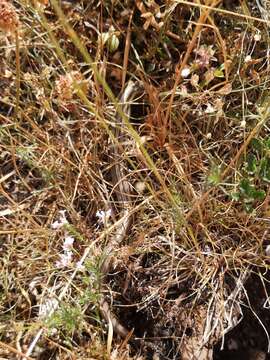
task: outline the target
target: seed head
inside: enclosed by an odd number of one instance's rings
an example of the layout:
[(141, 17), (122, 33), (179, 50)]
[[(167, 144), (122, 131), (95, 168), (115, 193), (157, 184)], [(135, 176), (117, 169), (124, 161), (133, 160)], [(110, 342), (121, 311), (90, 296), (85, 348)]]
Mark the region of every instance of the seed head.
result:
[(15, 8), (11, 3), (6, 0), (0, 0), (0, 30), (7, 32), (12, 33), (16, 31), (19, 25), (19, 20)]
[(65, 75), (61, 75), (57, 81), (56, 82), (56, 86), (55, 88), (57, 96), (60, 100), (64, 101), (68, 101), (72, 99), (73, 95), (73, 86), (72, 88), (73, 81), (71, 76)]
[(64, 75), (63, 76), (62, 74), (56, 82), (56, 86), (55, 88), (57, 96), (57, 97), (63, 101), (69, 101), (73, 99), (75, 94), (77, 93), (77, 88), (76, 90), (75, 82), (77, 82), (77, 85), (80, 86), (83, 91), (86, 92), (86, 88), (84, 83), (82, 74), (77, 71), (73, 71)]

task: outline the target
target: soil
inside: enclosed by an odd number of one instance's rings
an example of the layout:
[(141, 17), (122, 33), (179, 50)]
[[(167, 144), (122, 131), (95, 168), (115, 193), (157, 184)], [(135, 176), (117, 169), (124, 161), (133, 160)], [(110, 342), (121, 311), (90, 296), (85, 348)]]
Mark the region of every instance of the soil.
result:
[[(268, 271), (267, 274), (261, 274), (264, 279), (263, 283), (258, 274), (252, 275), (247, 282), (246, 287), (247, 296), (243, 301), (242, 309), (243, 313), (243, 319), (236, 327), (225, 336), (224, 343), (224, 350), (220, 350), (221, 346), (221, 342), (215, 346), (214, 355), (213, 359), (216, 360), (247, 360), (270, 359), (270, 354), (267, 354), (270, 345), (269, 340), (270, 327), (269, 298), (269, 292), (270, 288), (269, 281), (270, 275)], [(265, 357), (255, 357), (259, 350)]]
[[(118, 282), (117, 290), (118, 296), (115, 300), (114, 304), (116, 313), (123, 321), (129, 330), (133, 329), (134, 338), (151, 340), (153, 347), (148, 347), (148, 341), (145, 341), (145, 347), (141, 346), (142, 342), (138, 341), (131, 342), (135, 352), (138, 353), (138, 348), (147, 358), (152, 359), (156, 349), (160, 359), (172, 359), (176, 360), (181, 359), (181, 349), (178, 345), (183, 330), (180, 324), (180, 319), (179, 315), (173, 316), (173, 308), (165, 302), (163, 305), (166, 313), (167, 322), (164, 321), (164, 311), (160, 314), (160, 305), (158, 301), (154, 301), (146, 307), (138, 310), (136, 306), (131, 307), (131, 304), (139, 303), (143, 294), (139, 294), (139, 289), (135, 286), (122, 291), (125, 287), (124, 282), (128, 280), (120, 270), (118, 276), (112, 275), (111, 280), (113, 279), (115, 291)], [(213, 360), (265, 360), (270, 359), (270, 354), (267, 354), (269, 346), (270, 320), (269, 305), (267, 299), (269, 298), (270, 286), (269, 282), (270, 276), (269, 272), (263, 273), (256, 269), (257, 274), (251, 275), (247, 282), (243, 291), (243, 295), (241, 305), (243, 317), (239, 324), (232, 330), (214, 347)], [(192, 336), (193, 328), (185, 329), (187, 336)], [(179, 294), (183, 292), (182, 288), (174, 288), (174, 293)], [(136, 279), (139, 277), (137, 272)]]

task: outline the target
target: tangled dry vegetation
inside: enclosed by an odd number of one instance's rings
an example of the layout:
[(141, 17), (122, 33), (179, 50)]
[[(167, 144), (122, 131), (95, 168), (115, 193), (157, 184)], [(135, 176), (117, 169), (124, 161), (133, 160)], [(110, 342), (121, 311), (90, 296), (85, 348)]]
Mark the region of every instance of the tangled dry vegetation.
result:
[[(261, 311), (268, 306), (269, 279), (268, 268), (270, 252), (269, 231), (270, 136), (269, 127), (269, 25), (266, 1), (203, 0), (192, 2), (178, 0), (164, 1), (61, 1), (0, 0), (0, 95), (0, 164), (0, 246), (1, 252), (0, 295), (1, 322), (0, 359), (218, 359), (224, 336), (251, 312), (262, 330), (259, 341), (255, 336), (252, 343), (234, 340), (234, 349), (253, 348), (267, 353), (270, 319)], [(106, 254), (106, 246), (114, 236), (115, 223), (121, 221), (121, 206), (117, 203), (111, 173), (115, 160), (112, 149), (121, 143), (122, 163), (132, 188), (133, 224), (125, 241), (114, 248), (112, 268), (105, 277), (100, 268)], [(119, 106), (116, 99), (129, 79), (139, 83), (141, 89), (132, 103), (125, 139), (115, 138), (112, 131)], [(100, 311), (100, 299), (105, 298), (113, 314), (128, 332), (124, 339)]]

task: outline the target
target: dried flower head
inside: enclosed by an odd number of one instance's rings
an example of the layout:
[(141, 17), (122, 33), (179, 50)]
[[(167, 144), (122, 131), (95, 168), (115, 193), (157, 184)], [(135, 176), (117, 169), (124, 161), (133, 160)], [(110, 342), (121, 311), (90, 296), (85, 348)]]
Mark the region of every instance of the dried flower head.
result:
[(55, 93), (59, 106), (69, 111), (75, 110), (76, 106), (75, 102), (73, 100), (75, 99), (79, 89), (85, 93), (87, 93), (88, 89), (88, 83), (80, 72), (76, 71), (71, 72), (66, 74), (59, 77), (55, 84)]
[(12, 4), (5, 0), (0, 0), (0, 29), (5, 32), (11, 32), (9, 33), (15, 32), (18, 28), (19, 24), (19, 20), (14, 6)]
[(195, 49), (194, 51), (197, 56), (197, 58), (195, 61), (196, 64), (201, 68), (206, 68), (210, 65), (211, 61), (217, 61), (217, 59), (218, 58), (214, 57), (215, 51), (212, 47), (213, 46), (209, 46), (201, 45), (199, 49)]
[(75, 84), (76, 82), (78, 87), (82, 87), (83, 92), (85, 89), (81, 86), (84, 85), (84, 81), (83, 77), (81, 73), (77, 71), (73, 71), (64, 75), (63, 76), (62, 74), (56, 82), (56, 86), (55, 89), (57, 94), (59, 98), (60, 99), (64, 101), (68, 101), (72, 99), (74, 95), (77, 91)]
[(73, 89), (72, 87), (73, 81), (71, 77), (67, 75), (61, 75), (57, 81), (56, 82), (56, 88), (55, 86), (56, 93), (59, 99), (60, 99), (63, 101), (67, 101), (72, 99), (73, 95)]

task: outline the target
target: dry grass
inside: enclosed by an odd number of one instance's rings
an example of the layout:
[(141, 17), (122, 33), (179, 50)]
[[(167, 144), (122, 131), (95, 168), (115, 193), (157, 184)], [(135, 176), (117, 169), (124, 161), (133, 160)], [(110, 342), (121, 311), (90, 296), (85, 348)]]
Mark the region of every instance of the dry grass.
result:
[[(267, 294), (269, 254), (269, 125), (269, 57), (268, 18), (254, 2), (244, 1), (236, 7), (229, 1), (210, 1), (200, 2), (172, 1), (159, 5), (145, 1), (63, 2), (62, 7), (54, 0), (49, 3), (23, 0), (10, 3), (0, 0), (0, 15), (4, 10), (8, 20), (0, 19), (0, 70), (1, 107), (0, 112), (0, 138), (1, 154), (0, 193), (1, 249), (0, 298), (1, 320), (0, 354), (2, 358), (73, 359), (141, 359), (151, 356), (169, 359), (210, 359), (212, 355), (204, 353), (207, 346), (211, 347), (241, 319), (240, 303), (248, 303), (244, 286), (251, 273), (261, 274)], [(104, 280), (100, 270), (107, 245), (115, 235), (116, 224), (122, 221), (121, 205), (117, 203), (111, 172), (116, 160), (111, 149), (121, 142), (112, 131), (117, 111), (123, 118), (126, 133), (122, 160), (126, 170), (126, 179), (133, 185), (132, 203), (135, 220), (125, 242), (115, 247), (113, 267)], [(122, 325), (130, 332), (126, 339), (119, 339), (100, 315), (99, 307), (101, 296), (105, 296)], [(141, 83), (142, 89), (132, 105), (130, 119), (126, 118), (117, 99), (128, 78)], [(97, 216), (99, 210), (113, 212), (104, 224)]]

